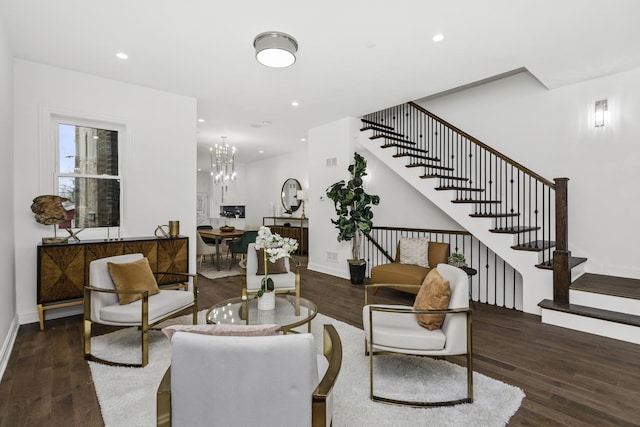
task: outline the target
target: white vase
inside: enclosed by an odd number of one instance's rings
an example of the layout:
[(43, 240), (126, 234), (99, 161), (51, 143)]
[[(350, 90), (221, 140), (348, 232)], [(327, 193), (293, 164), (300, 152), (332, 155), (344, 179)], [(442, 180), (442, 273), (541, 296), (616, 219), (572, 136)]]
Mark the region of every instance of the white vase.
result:
[(275, 307), (275, 292), (264, 292), (262, 296), (258, 298), (258, 309), (261, 310), (273, 310)]

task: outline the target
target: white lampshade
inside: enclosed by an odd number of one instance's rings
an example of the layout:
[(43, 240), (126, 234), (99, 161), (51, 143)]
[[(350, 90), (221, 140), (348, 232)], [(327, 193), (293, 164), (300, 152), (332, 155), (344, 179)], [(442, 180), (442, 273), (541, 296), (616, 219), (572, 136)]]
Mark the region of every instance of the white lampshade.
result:
[(296, 60), (295, 54), (298, 48), (297, 41), (291, 36), (287, 34), (279, 32), (272, 31), (262, 33), (255, 37), (254, 42), (254, 46), (256, 50), (256, 59), (262, 64), (270, 67), (279, 68), (287, 67), (293, 64)]
[(297, 192), (296, 196), (298, 200), (303, 201), (307, 200), (307, 191), (305, 190), (297, 190)]

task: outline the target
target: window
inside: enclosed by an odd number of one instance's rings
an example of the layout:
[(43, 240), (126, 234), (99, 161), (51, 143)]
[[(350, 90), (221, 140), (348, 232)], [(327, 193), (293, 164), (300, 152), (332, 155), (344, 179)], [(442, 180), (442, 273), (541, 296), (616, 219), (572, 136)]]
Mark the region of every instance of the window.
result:
[(59, 224), (60, 228), (79, 228), (112, 227), (120, 226), (121, 198), (121, 181), (118, 150), (119, 130), (97, 127), (85, 126), (71, 120), (56, 120), (57, 150), (56, 184), (58, 195), (68, 199), (63, 205), (67, 211), (66, 222)]

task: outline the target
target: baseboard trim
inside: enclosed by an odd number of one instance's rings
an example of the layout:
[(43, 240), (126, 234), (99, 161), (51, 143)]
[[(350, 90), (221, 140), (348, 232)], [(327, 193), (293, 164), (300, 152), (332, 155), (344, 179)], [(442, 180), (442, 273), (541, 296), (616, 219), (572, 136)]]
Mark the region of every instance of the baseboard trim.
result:
[(16, 339), (19, 327), (18, 316), (16, 313), (11, 323), (6, 337), (0, 350), (0, 379), (4, 378), (4, 373), (8, 364), (9, 359)]

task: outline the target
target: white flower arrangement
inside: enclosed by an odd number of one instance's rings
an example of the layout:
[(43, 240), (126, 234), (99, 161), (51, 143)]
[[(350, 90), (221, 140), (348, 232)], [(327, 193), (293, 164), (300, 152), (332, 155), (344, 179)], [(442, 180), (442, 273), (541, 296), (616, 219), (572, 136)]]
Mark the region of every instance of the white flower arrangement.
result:
[(268, 277), (268, 265), (267, 260), (273, 263), (282, 258), (289, 257), (298, 247), (298, 243), (296, 239), (282, 237), (278, 234), (272, 232), (268, 227), (263, 226), (259, 229), (255, 244), (256, 249), (264, 249), (264, 260), (265, 276), (262, 280), (261, 284), (261, 288), (258, 292), (258, 298), (265, 292), (269, 292), (274, 291), (275, 287), (272, 279)]

